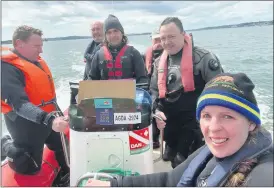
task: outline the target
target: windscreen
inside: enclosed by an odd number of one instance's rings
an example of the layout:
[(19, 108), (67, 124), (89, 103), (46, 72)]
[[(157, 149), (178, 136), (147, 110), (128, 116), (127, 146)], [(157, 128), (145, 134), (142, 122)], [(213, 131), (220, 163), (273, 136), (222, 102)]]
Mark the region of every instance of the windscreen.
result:
[(123, 131), (140, 129), (146, 127), (150, 125), (151, 111), (152, 101), (150, 96), (148, 92), (143, 89), (136, 88), (136, 95), (135, 99), (123, 98), (99, 98), (85, 99), (80, 102), (80, 104), (71, 104), (69, 109), (70, 123), (71, 128), (77, 131), (93, 132), (104, 131)]

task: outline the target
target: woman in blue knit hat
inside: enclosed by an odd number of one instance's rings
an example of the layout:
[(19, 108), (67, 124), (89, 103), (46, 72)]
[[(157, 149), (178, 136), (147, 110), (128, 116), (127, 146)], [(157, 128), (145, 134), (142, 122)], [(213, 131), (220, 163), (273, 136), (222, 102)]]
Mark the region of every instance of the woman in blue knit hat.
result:
[(269, 186), (273, 187), (273, 142), (270, 133), (261, 126), (261, 121), (260, 112), (253, 92), (254, 88), (254, 84), (245, 74), (241, 73), (236, 74), (222, 73), (217, 76), (208, 82), (197, 103), (196, 117), (199, 122), (206, 144), (188, 157), (188, 159), (171, 171), (133, 177), (118, 177), (112, 179), (108, 182), (90, 179), (88, 185), (93, 186), (106, 185), (104, 186), (145, 187), (151, 186), (158, 187), (172, 187), (176, 186), (181, 187), (207, 186), (214, 187), (230, 186), (232, 187), (243, 186), (247, 187), (251, 186), (262, 187)]

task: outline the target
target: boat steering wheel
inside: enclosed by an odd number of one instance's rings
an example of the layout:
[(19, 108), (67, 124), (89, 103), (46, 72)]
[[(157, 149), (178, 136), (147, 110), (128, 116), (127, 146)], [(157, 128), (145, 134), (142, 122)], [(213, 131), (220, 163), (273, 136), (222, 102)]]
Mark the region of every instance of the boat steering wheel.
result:
[(92, 179), (96, 179), (96, 180), (100, 178), (100, 177), (103, 178), (107, 178), (111, 179), (115, 177), (114, 176), (107, 173), (103, 173), (99, 172), (100, 173), (94, 173), (94, 178)]
[[(83, 181), (83, 180), (92, 178), (92, 179), (104, 181), (107, 181), (105, 180), (104, 179), (110, 180), (108, 179), (113, 179), (114, 177), (114, 176), (107, 173), (102, 173), (100, 172), (90, 173), (89, 172), (87, 173), (82, 176), (77, 180), (76, 187), (79, 187), (80, 185)], [(99, 178), (104, 178), (102, 180)]]

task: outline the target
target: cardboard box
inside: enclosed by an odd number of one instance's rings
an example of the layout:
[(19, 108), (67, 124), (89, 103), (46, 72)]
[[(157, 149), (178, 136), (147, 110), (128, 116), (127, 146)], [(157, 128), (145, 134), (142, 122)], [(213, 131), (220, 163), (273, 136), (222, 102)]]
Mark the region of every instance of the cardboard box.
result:
[(80, 81), (79, 84), (78, 100), (77, 98), (78, 104), (80, 103), (82, 99), (93, 98), (122, 98), (135, 99), (136, 93), (136, 80), (126, 79), (124, 80), (90, 80)]

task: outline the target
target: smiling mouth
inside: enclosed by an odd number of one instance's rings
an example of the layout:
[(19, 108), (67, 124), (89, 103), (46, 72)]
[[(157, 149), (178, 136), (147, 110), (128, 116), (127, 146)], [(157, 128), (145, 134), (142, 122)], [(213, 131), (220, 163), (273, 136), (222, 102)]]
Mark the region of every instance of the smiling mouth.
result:
[(213, 138), (210, 137), (210, 140), (215, 144), (221, 144), (226, 142), (227, 140), (228, 142), (228, 138), (217, 139)]

